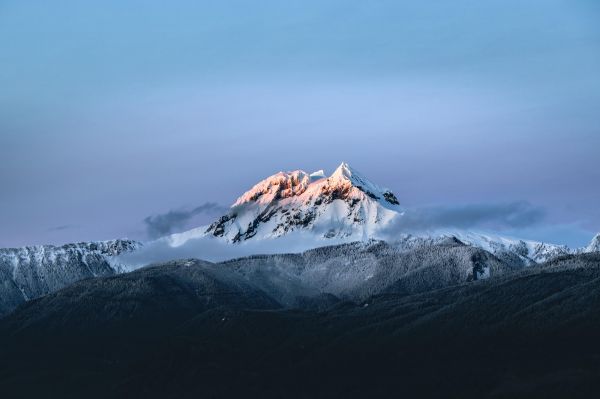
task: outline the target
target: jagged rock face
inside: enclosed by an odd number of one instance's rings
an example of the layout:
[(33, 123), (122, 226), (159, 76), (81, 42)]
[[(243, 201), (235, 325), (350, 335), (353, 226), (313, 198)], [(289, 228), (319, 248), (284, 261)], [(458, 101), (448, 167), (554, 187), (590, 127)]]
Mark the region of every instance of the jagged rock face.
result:
[(394, 205), (400, 205), (399, 201), (398, 200), (392, 192), (388, 191), (383, 193), (385, 200)]
[(112, 275), (122, 271), (120, 267), (112, 262), (111, 258), (120, 254), (133, 251), (142, 245), (138, 242), (130, 240), (112, 240), (110, 241), (67, 244), (62, 246), (54, 246), (50, 245), (0, 249), (0, 315), (9, 312), (22, 302), (48, 294), (84, 278)]
[(219, 237), (223, 237), (233, 242), (240, 242), (254, 237), (267, 238), (278, 237), (295, 230), (302, 229), (309, 230), (325, 238), (340, 237), (355, 237), (359, 239), (369, 236), (401, 212), (398, 199), (390, 190), (381, 188), (365, 178), (347, 164), (342, 163), (331, 176), (325, 177), (321, 171), (311, 174), (302, 171), (280, 172), (260, 182), (236, 200), (230, 213), (222, 217), (208, 227), (206, 233)]
[(311, 179), (309, 175), (301, 170), (286, 173), (280, 172), (262, 181), (256, 185), (250, 190), (237, 199), (233, 206), (238, 206), (247, 203), (257, 203), (268, 204), (274, 201), (300, 195), (306, 191)]

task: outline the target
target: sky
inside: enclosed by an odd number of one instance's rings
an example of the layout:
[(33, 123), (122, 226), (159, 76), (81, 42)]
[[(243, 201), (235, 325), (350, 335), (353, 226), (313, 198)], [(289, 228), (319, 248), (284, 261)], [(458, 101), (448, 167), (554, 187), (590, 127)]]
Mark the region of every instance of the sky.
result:
[(495, 209), (513, 209), (510, 204), (525, 204), (541, 217), (503, 227), (506, 234), (577, 246), (586, 244), (600, 227), (600, 3), (594, 0), (386, 1), (112, 1), (0, 1), (0, 247), (131, 237), (145, 240), (164, 227), (164, 215), (179, 216), (178, 231), (208, 222), (256, 182), (281, 170), (331, 171), (344, 160), (375, 182), (393, 190), (404, 206), (420, 209)]

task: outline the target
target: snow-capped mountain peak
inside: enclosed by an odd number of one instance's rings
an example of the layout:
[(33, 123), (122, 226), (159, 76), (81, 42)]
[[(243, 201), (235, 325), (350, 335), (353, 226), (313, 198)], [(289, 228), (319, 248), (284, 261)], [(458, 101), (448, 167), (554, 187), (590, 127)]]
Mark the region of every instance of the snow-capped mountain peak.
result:
[(301, 170), (287, 172), (280, 172), (261, 181), (246, 192), (235, 201), (232, 207), (234, 207), (253, 202), (264, 205), (268, 205), (273, 201), (287, 198), (299, 195), (305, 192), (308, 186), (311, 182), (311, 175)]
[(388, 222), (401, 211), (399, 201), (391, 191), (380, 187), (362, 175), (346, 163), (342, 163), (328, 178), (322, 170), (310, 174), (302, 170), (280, 172), (265, 179), (254, 186), (235, 201), (230, 212), (209, 226), (206, 233), (235, 242), (239, 242), (254, 237), (277, 237), (299, 229), (309, 230), (326, 238), (339, 237), (355, 237), (359, 240), (369, 236)]
[[(322, 170), (310, 174), (301, 170), (277, 173), (261, 181), (237, 199), (229, 212), (210, 225), (165, 237), (170, 246), (177, 247), (192, 239), (203, 237), (211, 237), (231, 243), (254, 242), (264, 239), (286, 236), (299, 245), (298, 241), (306, 242), (306, 249), (335, 242), (367, 241), (371, 239), (394, 241), (412, 237), (418, 242), (447, 237), (453, 237), (468, 245), (484, 249), (503, 259), (508, 258), (510, 262), (526, 265), (538, 263), (571, 253), (570, 249), (565, 246), (512, 238), (486, 232), (468, 231), (449, 227), (431, 230), (402, 232), (394, 229), (403, 224), (403, 217), (412, 211), (402, 208), (396, 196), (389, 190), (374, 183), (344, 161), (328, 178)], [(600, 234), (588, 247), (577, 250), (581, 253), (600, 250)], [(272, 240), (271, 245), (281, 248), (279, 244)]]
[(381, 200), (388, 205), (400, 205), (397, 199), (390, 189), (385, 189), (373, 183), (344, 162), (327, 178), (324, 171), (320, 170), (309, 174), (302, 170), (298, 170), (286, 172), (279, 172), (259, 182), (235, 201), (232, 207), (236, 207), (249, 203), (255, 203), (261, 205), (268, 205), (274, 201), (303, 195), (308, 190), (315, 196), (315, 192), (320, 190), (333, 192), (337, 190), (345, 197), (350, 196), (353, 187), (375, 200)]
[(351, 180), (352, 178), (353, 173), (358, 176), (358, 174), (352, 170), (350, 166), (345, 162), (342, 162), (335, 171), (331, 174), (331, 179), (344, 179)]
[(391, 191), (391, 190), (380, 187), (366, 178), (357, 171), (344, 162), (343, 161), (340, 165), (329, 178), (332, 184), (344, 184), (348, 182), (353, 186), (364, 192), (366, 194), (373, 199), (380, 200), (382, 199), (389, 204), (394, 205), (400, 205), (397, 199)]

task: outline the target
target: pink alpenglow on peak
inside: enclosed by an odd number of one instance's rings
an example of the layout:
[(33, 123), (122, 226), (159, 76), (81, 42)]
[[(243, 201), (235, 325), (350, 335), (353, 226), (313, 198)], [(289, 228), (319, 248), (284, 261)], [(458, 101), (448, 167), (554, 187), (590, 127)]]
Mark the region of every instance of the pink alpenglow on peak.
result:
[(329, 179), (333, 182), (342, 182), (346, 181), (351, 183), (355, 187), (362, 191), (374, 199), (383, 199), (387, 202), (393, 205), (400, 205), (394, 194), (388, 189), (383, 188), (375, 184), (363, 176), (357, 171), (344, 162), (342, 162), (338, 168), (334, 172)]
[(237, 199), (233, 205), (233, 207), (241, 205), (245, 203), (254, 202), (268, 204), (275, 200), (286, 198), (302, 194), (311, 182), (311, 176), (302, 170), (287, 172), (280, 172), (261, 181)]
[(353, 237), (363, 239), (371, 236), (401, 212), (399, 201), (392, 192), (373, 183), (347, 164), (343, 162), (328, 178), (322, 170), (310, 174), (301, 170), (286, 172), (280, 172), (261, 181), (237, 199), (233, 205), (230, 212), (209, 226), (205, 233), (217, 237), (221, 237), (233, 242), (239, 242), (255, 237), (267, 238), (278, 237), (297, 230), (308, 230), (325, 238), (342, 237)]

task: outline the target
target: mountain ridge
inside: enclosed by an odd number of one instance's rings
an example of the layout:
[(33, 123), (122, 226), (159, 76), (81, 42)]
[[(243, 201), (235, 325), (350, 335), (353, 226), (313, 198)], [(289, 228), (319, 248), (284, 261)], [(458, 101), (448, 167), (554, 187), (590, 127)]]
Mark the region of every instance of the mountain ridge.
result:
[[(154, 265), (125, 275), (86, 280), (22, 306), (16, 312), (0, 321), (0, 391), (11, 397), (40, 397), (50, 393), (62, 397), (221, 397), (392, 397), (400, 392), (413, 397), (510, 398), (588, 398), (597, 396), (600, 347), (596, 336), (600, 326), (597, 313), (600, 290), (600, 253), (565, 256), (546, 264), (491, 279), (408, 293), (397, 286), (356, 302), (342, 301), (324, 295), (317, 299), (322, 308), (307, 300), (297, 309), (284, 308), (241, 278), (230, 275), (236, 271), (203, 261), (183, 260)], [(460, 243), (449, 241), (448, 245), (460, 249)]]
[(143, 244), (134, 240), (119, 239), (106, 241), (73, 243), (59, 246), (47, 245), (28, 246), (19, 248), (6, 248), (0, 249), (0, 316), (10, 311), (23, 302), (48, 294), (82, 279), (94, 277), (114, 275), (126, 271), (126, 266), (114, 261), (117, 256), (140, 249)]
[[(600, 234), (596, 235), (587, 247), (572, 250), (564, 245), (557, 245), (473, 231), (450, 229), (416, 233), (398, 234), (381, 238), (379, 233), (392, 221), (402, 217), (404, 209), (393, 192), (374, 183), (346, 163), (342, 163), (329, 177), (321, 170), (310, 174), (301, 170), (277, 173), (263, 180), (244, 193), (234, 202), (230, 211), (211, 224), (143, 243), (131, 240), (113, 240), (101, 242), (88, 242), (58, 246), (34, 246), (0, 249), (0, 316), (9, 312), (21, 303), (50, 293), (81, 279), (118, 274), (136, 269), (156, 261), (152, 250), (157, 246), (172, 258), (191, 257), (179, 248), (193, 249), (198, 245), (200, 253), (196, 257), (208, 260), (223, 260), (242, 257), (252, 254), (302, 253), (313, 248), (357, 242), (368, 246), (371, 240), (386, 242), (396, 253), (406, 253), (419, 248), (456, 240), (463, 244), (484, 250), (511, 267), (522, 268), (548, 261), (561, 256), (600, 250)], [(212, 259), (201, 249), (218, 246), (223, 253), (220, 259)], [(285, 240), (294, 242), (294, 250), (287, 250)], [(133, 261), (129, 255), (140, 255), (142, 261)]]

